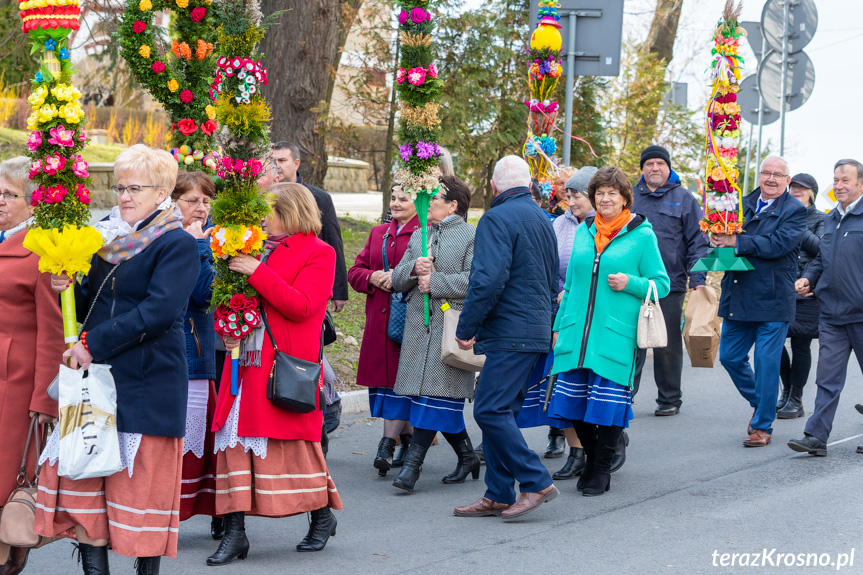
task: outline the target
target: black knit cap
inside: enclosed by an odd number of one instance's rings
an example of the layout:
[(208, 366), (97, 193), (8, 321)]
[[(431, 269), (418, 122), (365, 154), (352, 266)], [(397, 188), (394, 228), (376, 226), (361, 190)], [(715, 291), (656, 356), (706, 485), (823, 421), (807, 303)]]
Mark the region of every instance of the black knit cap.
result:
[(640, 162), (640, 169), (642, 169), (646, 161), (652, 159), (663, 159), (671, 170), (671, 162), (669, 152), (663, 147), (656, 145), (652, 145), (644, 149), (645, 150), (641, 153)]

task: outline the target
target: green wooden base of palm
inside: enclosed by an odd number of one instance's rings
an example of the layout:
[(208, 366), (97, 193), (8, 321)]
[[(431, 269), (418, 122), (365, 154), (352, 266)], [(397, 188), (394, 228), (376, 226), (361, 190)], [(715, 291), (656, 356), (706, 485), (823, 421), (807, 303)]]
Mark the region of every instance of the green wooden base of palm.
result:
[[(428, 257), (428, 233), (427, 229), (428, 211), (431, 198), (437, 194), (438, 188), (430, 191), (426, 190), (417, 191), (414, 201), (419, 221), (422, 240), (422, 257)], [(430, 316), (430, 294), (424, 294), (424, 321), (426, 326), (429, 326)]]

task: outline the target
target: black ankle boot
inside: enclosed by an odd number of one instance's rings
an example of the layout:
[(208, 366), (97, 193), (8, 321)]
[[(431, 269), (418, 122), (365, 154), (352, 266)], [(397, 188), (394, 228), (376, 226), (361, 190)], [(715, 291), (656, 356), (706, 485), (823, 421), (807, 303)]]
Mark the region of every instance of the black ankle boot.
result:
[(802, 395), (803, 389), (800, 387), (792, 386), (786, 402), (783, 406), (777, 413), (777, 418), (782, 419), (792, 419), (802, 417), (804, 416), (804, 410), (802, 402)]
[(558, 471), (553, 474), (553, 480), (566, 480), (574, 478), (580, 474), (581, 474), (585, 466), (585, 454), (583, 448), (570, 447), (570, 453), (564, 466)]
[(247, 557), (249, 549), (249, 542), (245, 532), (244, 521), (245, 516), (243, 512), (225, 513), (224, 518), (225, 533), (216, 552), (207, 559), (207, 564), (212, 566), (228, 564), (238, 558), (243, 560)]
[(378, 469), (380, 476), (386, 476), (388, 470), (392, 467), (394, 450), (395, 450), (395, 440), (384, 436), (379, 443), (377, 454), (373, 464), (376, 469)]
[(454, 447), (454, 451), (458, 457), (458, 462), (454, 472), (446, 476), (442, 480), (443, 483), (448, 484), (463, 483), (470, 473), (475, 481), (479, 478), (480, 466), (479, 458), (476, 454), (469, 438), (467, 438)]
[(582, 469), (582, 473), (577, 483), (576, 487), (578, 491), (582, 491), (585, 485), (591, 478), (594, 466), (594, 450), (586, 448), (583, 449), (585, 462)]
[(214, 540), (220, 540), (223, 538), (225, 530), (224, 526), (224, 522), (223, 518), (214, 516), (211, 520), (211, 535)]
[(790, 395), (790, 391), (791, 387), (787, 386), (783, 383), (783, 387), (777, 402), (776, 407), (777, 411), (781, 410), (784, 407), (788, 400)]
[(624, 429), (617, 442), (614, 453), (614, 457), (611, 464), (610, 473), (614, 473), (622, 467), (626, 459), (626, 448), (629, 443), (629, 438)]
[(110, 575), (108, 560), (108, 553), (107, 546), (92, 546), (84, 543), (80, 543), (76, 546), (79, 553), (79, 560), (83, 568), (84, 575)]
[(397, 451), (393, 457), (392, 468), (401, 468), (407, 455), (409, 447), (412, 441), (412, 434), (401, 434), (399, 437), (400, 440)]
[(328, 539), (336, 534), (337, 521), (329, 506), (310, 512), (310, 525), (308, 533), (301, 542), (296, 546), (297, 551), (306, 552), (321, 551), (326, 546)]
[(596, 448), (593, 465), (589, 479), (585, 483), (582, 490), (582, 496), (596, 496), (601, 495), (610, 490), (610, 476), (612, 463), (614, 459), (617, 446), (622, 442), (621, 437), (623, 433), (623, 428), (616, 426), (598, 426)]
[(566, 442), (563, 430), (555, 427), (549, 427), (548, 442), (544, 455), (545, 458), (558, 458), (562, 456), (565, 450)]
[(136, 569), (136, 575), (159, 575), (160, 560), (161, 556), (156, 556), (154, 557), (141, 557), (137, 558), (134, 565)]
[(412, 442), (410, 446), (403, 466), (400, 472), (393, 482), (393, 486), (409, 492), (413, 491), (415, 484), (419, 477), (422, 469), (422, 465), (427, 451), (427, 448)]

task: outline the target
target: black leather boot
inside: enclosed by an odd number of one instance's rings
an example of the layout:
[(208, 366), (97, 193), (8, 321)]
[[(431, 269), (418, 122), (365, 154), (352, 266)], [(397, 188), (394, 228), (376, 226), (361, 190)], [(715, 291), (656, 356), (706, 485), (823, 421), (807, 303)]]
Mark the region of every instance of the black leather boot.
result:
[(584, 447), (585, 463), (580, 477), (577, 483), (576, 487), (578, 491), (582, 491), (584, 487), (591, 478), (594, 466), (594, 450)]
[(80, 543), (76, 546), (79, 553), (79, 560), (82, 564), (84, 575), (110, 575), (108, 560), (108, 551), (107, 546), (101, 546), (97, 547), (82, 543)]
[(422, 469), (422, 464), (428, 449), (413, 442), (410, 446), (403, 466), (400, 472), (393, 482), (393, 486), (409, 492), (413, 491), (415, 484), (419, 477)]
[(223, 518), (214, 516), (211, 520), (211, 535), (214, 540), (220, 540), (223, 538), (225, 530), (224, 526), (224, 522)]
[(586, 483), (590, 480), (594, 467), (596, 444), (597, 446), (597, 425), (586, 423), (582, 421), (573, 421), (573, 426), (580, 441), (583, 446), (585, 461), (581, 476), (578, 481), (576, 487), (578, 491), (582, 491)]
[(335, 536), (336, 533), (337, 521), (329, 506), (310, 512), (310, 525), (308, 533), (301, 542), (296, 547), (298, 552), (314, 552), (323, 550), (331, 536)]
[(580, 474), (581, 474), (585, 466), (585, 453), (583, 448), (570, 447), (570, 453), (563, 468), (553, 474), (553, 480), (566, 480), (574, 478)]
[(448, 484), (463, 483), (470, 473), (475, 481), (479, 478), (480, 466), (479, 458), (476, 454), (469, 437), (453, 448), (458, 458), (458, 462), (454, 472), (442, 478), (442, 482)]
[(565, 451), (566, 444), (565, 435), (562, 429), (554, 427), (549, 427), (548, 442), (544, 455), (545, 458), (557, 458), (561, 457)]
[(397, 451), (393, 457), (392, 468), (398, 468), (402, 467), (412, 440), (412, 434), (401, 434), (399, 437), (400, 440)]
[(784, 383), (786, 382), (782, 382), (783, 387), (778, 399), (776, 406), (777, 411), (781, 410), (785, 405), (789, 398), (791, 386)]
[(207, 559), (207, 564), (212, 566), (228, 564), (238, 558), (243, 560), (247, 557), (249, 549), (249, 542), (245, 532), (244, 521), (245, 516), (243, 512), (226, 513), (224, 517), (225, 533), (216, 552)]
[(159, 555), (154, 557), (141, 557), (137, 558), (134, 565), (136, 569), (136, 575), (159, 575), (159, 570), (161, 557)]
[(620, 435), (615, 449), (614, 456), (610, 469), (610, 473), (614, 473), (622, 467), (626, 459), (626, 448), (629, 443), (629, 438), (625, 430), (621, 428), (622, 432)]
[(582, 496), (597, 496), (602, 495), (610, 489), (610, 476), (612, 463), (615, 457), (616, 448), (620, 442), (623, 428), (616, 426), (598, 426), (597, 441), (594, 465), (590, 477), (582, 489)]
[(802, 402), (802, 396), (803, 388), (796, 386), (792, 386), (786, 402), (783, 406), (777, 413), (777, 418), (782, 419), (792, 419), (802, 417), (804, 416), (804, 408)]
[(377, 454), (373, 464), (376, 469), (378, 469), (380, 477), (386, 476), (388, 470), (392, 467), (394, 450), (395, 450), (395, 440), (384, 436), (379, 443)]

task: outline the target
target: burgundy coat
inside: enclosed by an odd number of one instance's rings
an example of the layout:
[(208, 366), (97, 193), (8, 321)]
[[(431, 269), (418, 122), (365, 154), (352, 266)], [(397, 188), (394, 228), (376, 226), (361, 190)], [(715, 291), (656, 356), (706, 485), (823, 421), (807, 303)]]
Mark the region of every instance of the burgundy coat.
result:
[(366, 321), (358, 365), (357, 384), (369, 387), (387, 387), (392, 388), (395, 384), (401, 347), (388, 338), (387, 331), (390, 313), (390, 293), (377, 288), (368, 283), (374, 271), (383, 270), (382, 243), (385, 232), (389, 232), (387, 254), (390, 270), (399, 263), (407, 249), (412, 233), (419, 228), (419, 216), (415, 216), (397, 233), (396, 221), (373, 227), (362, 251), (357, 255), (355, 263), (348, 272), (348, 280), (353, 289), (360, 293), (367, 294), (366, 307)]
[[(57, 416), (57, 403), (48, 397), (46, 391), (49, 384), (58, 373), (65, 347), (64, 343), (59, 296), (50, 288), (50, 274), (38, 272), (38, 257), (22, 245), (27, 230), (23, 230), (0, 244), (0, 314), (0, 413), (0, 435), (3, 439), (3, 447), (0, 451), (0, 506), (4, 505), (15, 485), (30, 422), (29, 411)], [(35, 442), (31, 444), (27, 467), (28, 477), (32, 480), (36, 456)]]

